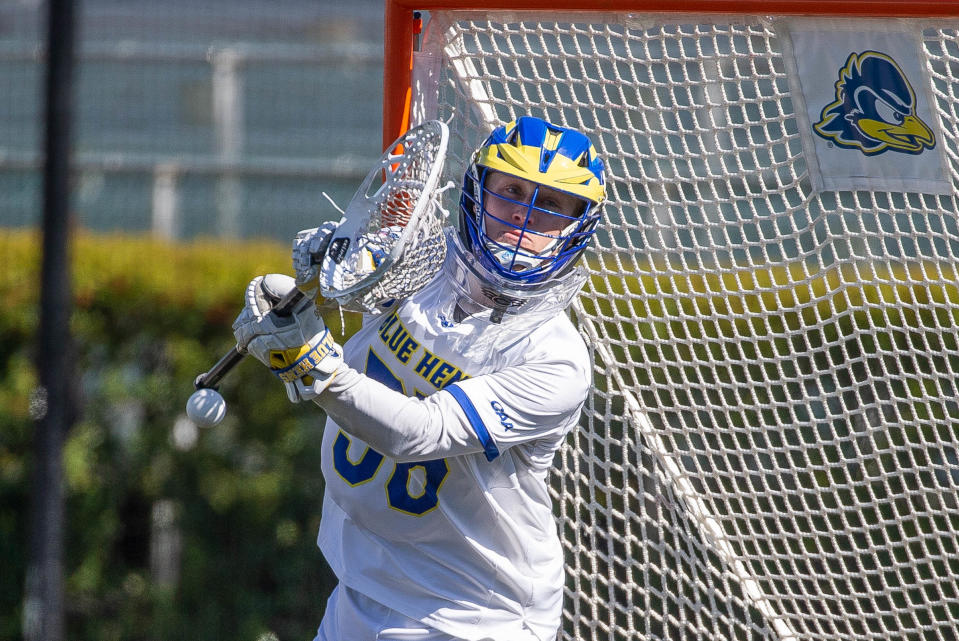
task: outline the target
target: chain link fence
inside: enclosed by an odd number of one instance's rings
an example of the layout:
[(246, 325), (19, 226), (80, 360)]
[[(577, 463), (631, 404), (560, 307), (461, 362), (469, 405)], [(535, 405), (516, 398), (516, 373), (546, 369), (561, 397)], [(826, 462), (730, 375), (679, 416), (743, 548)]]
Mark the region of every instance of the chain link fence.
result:
[[(203, 236), (291, 238), (296, 231), (339, 216), (324, 194), (343, 207), (380, 152), (382, 88), (382, 8), (379, 0), (357, 0), (344, 9), (326, 1), (288, 0), (273, 3), (212, 1), (203, 3), (88, 0), (80, 5), (73, 131), (75, 173), (72, 204), (78, 225), (91, 230), (149, 232), (175, 240)], [(0, 5), (0, 227), (34, 226), (39, 222), (42, 160), (43, 4), (32, 0)]]

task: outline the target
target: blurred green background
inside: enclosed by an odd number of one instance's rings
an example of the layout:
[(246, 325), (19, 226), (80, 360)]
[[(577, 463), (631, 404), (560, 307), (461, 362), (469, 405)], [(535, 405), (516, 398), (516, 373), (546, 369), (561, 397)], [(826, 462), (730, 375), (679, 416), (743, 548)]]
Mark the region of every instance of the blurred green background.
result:
[[(314, 406), (291, 406), (273, 375), (253, 362), (241, 364), (221, 386), (229, 408), (226, 420), (214, 429), (198, 429), (183, 415), (195, 374), (204, 371), (232, 346), (230, 326), (242, 300), (243, 284), (258, 273), (288, 271), (288, 251), (281, 243), (201, 241), (176, 245), (133, 236), (81, 234), (74, 240), (74, 390), (82, 410), (67, 440), (64, 456), (67, 486), (66, 579), (69, 639), (209, 639), (312, 638), (332, 582), (315, 543), (322, 491), (318, 446), (325, 416)], [(26, 553), (32, 438), (31, 394), (35, 384), (37, 289), (39, 270), (38, 234), (31, 231), (0, 231), (0, 253), (6, 263), (0, 277), (0, 455), (0, 639), (19, 639)], [(328, 321), (342, 337), (338, 315)]]
[[(270, 271), (290, 273), (289, 244), (294, 232), (339, 216), (324, 194), (343, 206), (380, 152), (383, 1), (259, 0), (86, 0), (75, 2), (77, 39), (74, 85), (72, 221), (76, 229), (71, 264), (74, 302), (72, 354), (78, 415), (65, 445), (67, 516), (65, 572), (68, 639), (312, 639), (332, 581), (315, 543), (322, 493), (318, 448), (324, 416), (317, 408), (291, 406), (280, 384), (264, 369), (245, 362), (221, 385), (230, 413), (216, 429), (198, 429), (183, 414), (194, 380), (232, 346), (231, 326), (250, 278)], [(0, 297), (0, 574), (0, 640), (21, 639), (28, 543), (36, 377), (42, 171), (45, 2), (0, 2)]]

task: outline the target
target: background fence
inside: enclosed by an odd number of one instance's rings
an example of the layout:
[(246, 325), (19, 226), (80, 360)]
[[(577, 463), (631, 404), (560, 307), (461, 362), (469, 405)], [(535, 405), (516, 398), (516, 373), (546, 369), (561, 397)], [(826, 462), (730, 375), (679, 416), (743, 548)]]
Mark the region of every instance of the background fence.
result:
[[(232, 346), (231, 326), (245, 284), (254, 274), (289, 270), (289, 241), (295, 232), (339, 215), (322, 194), (344, 205), (381, 151), (382, 1), (309, 0), (162, 0), (78, 0), (73, 126), (73, 221), (92, 232), (123, 231), (131, 234), (74, 233), (71, 259), (73, 300), (70, 392), (78, 410), (62, 449), (66, 510), (63, 566), (66, 639), (312, 639), (333, 581), (315, 545), (322, 482), (317, 448), (323, 416), (286, 403), (282, 390), (260, 395), (276, 382), (261, 368), (242, 366), (222, 389), (231, 402), (231, 415), (219, 429), (201, 433), (182, 413), (195, 376)], [(28, 638), (38, 614), (28, 592), (29, 513), (38, 503), (28, 480), (41, 464), (33, 443), (44, 395), (36, 367), (40, 252), (35, 231), (41, 222), (45, 13), (45, 0), (0, 0), (0, 299), (0, 476), (0, 641)], [(203, 235), (218, 236), (223, 242), (179, 243)]]
[[(321, 193), (326, 192), (342, 207), (381, 151), (382, 59), (382, 3), (378, 0), (337, 3), (329, 0), (203, 1), (86, 0), (79, 4), (75, 142), (75, 181), (73, 203), (78, 224), (93, 230), (151, 231), (175, 239), (206, 235), (290, 239), (297, 230), (339, 216)], [(39, 223), (41, 90), (43, 79), (42, 3), (36, 0), (0, 2), (0, 226), (29, 226)]]

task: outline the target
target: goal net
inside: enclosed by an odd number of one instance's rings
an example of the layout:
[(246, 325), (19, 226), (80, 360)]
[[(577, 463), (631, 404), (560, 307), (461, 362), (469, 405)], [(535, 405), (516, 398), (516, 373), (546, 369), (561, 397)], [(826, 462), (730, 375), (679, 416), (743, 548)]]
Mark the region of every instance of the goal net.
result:
[(563, 639), (729, 639), (955, 639), (959, 607), (959, 214), (956, 197), (959, 123), (959, 8), (942, 2), (942, 16), (891, 18), (825, 16), (843, 4), (823, 0), (821, 16), (535, 11), (432, 10), (413, 59), (411, 120), (448, 119), (452, 133), (447, 178), (459, 182), (472, 151), (495, 126), (527, 113), (588, 132), (607, 161), (610, 188), (605, 222), (587, 262), (591, 277), (571, 313), (594, 355), (596, 383), (581, 425), (559, 457), (552, 484), (568, 564)]

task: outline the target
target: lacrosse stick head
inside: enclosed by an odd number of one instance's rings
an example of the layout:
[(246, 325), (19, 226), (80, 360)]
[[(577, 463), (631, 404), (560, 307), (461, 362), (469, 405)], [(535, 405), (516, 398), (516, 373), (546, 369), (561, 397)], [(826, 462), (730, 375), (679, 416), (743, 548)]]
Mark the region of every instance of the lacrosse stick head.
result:
[(446, 252), (444, 235), (445, 213), (437, 202), (436, 191), (445, 159), (449, 134), (444, 122), (433, 120), (412, 128), (391, 145), (366, 177), (346, 208), (342, 219), (333, 234), (321, 264), (319, 276), (320, 293), (324, 298), (336, 301), (342, 309), (375, 313), (394, 300), (405, 298), (422, 288), (442, 267)]

